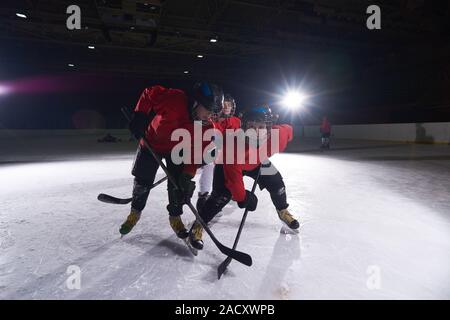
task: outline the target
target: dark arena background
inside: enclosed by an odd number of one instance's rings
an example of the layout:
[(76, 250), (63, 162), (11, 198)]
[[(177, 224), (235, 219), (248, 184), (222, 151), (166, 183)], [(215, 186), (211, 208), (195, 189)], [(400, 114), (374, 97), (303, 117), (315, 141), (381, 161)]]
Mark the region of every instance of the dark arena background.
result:
[[(400, 0), (385, 1), (267, 0), (61, 0), (1, 0), (0, 5), (0, 299), (25, 299), (268, 300), (342, 299), (347, 300), (450, 300), (450, 5), (448, 1)], [(271, 109), (273, 126), (284, 124), (292, 125), (293, 137), (284, 151), (269, 158), (281, 175), (287, 200), (290, 213), (301, 225), (295, 231), (284, 224), (270, 185), (250, 193), (254, 180), (244, 175), (245, 201), (230, 201), (208, 225), (213, 235), (224, 247), (232, 248), (246, 208), (257, 197), (257, 209), (248, 213), (236, 248), (252, 257), (251, 267), (232, 260), (219, 280), (217, 268), (226, 257), (207, 232), (203, 232), (204, 248), (193, 255), (192, 244), (176, 237), (168, 217), (168, 181), (152, 189), (137, 225), (122, 238), (119, 230), (130, 213), (130, 200), (135, 205), (139, 185), (131, 173), (138, 144), (121, 109), (134, 110), (144, 89), (158, 85), (183, 90), (188, 98), (180, 118), (189, 111), (195, 119), (192, 89), (196, 82), (215, 83), (236, 100), (236, 117), (252, 106), (268, 105)], [(149, 97), (149, 105), (164, 105), (157, 117), (172, 115), (171, 125), (178, 123), (175, 104)], [(184, 204), (182, 219), (191, 238), (197, 216)], [(197, 184), (191, 200), (195, 208), (205, 169), (199, 169), (193, 180)], [(107, 203), (96, 198), (101, 193), (128, 200), (125, 204)], [(146, 139), (161, 138), (161, 131), (148, 129)], [(152, 184), (167, 175), (160, 167)], [(227, 191), (236, 192), (225, 174)], [(210, 178), (220, 184), (216, 174)]]

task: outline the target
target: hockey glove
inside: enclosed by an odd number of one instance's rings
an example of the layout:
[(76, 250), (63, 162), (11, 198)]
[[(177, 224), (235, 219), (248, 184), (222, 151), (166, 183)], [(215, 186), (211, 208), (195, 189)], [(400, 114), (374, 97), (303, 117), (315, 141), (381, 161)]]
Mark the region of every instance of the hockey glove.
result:
[(134, 112), (132, 115), (132, 119), (129, 124), (129, 128), (130, 130), (136, 138), (138, 140), (139, 140), (145, 136), (145, 133), (147, 128), (149, 124), (149, 118), (145, 113), (141, 112)]
[(257, 206), (258, 201), (257, 196), (250, 192), (251, 191), (246, 190), (246, 196), (244, 200), (240, 202), (238, 202), (238, 206), (241, 208), (247, 208), (249, 212), (250, 211), (255, 211)]

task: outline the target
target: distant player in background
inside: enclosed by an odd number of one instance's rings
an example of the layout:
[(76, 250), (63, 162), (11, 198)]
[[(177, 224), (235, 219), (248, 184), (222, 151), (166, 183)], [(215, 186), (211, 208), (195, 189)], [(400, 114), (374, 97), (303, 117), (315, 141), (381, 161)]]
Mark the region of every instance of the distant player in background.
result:
[[(223, 132), (224, 130), (233, 128), (234, 129), (240, 128), (240, 119), (234, 116), (236, 108), (236, 104), (234, 98), (229, 94), (224, 94), (224, 100), (223, 107), (221, 111), (215, 124), (218, 129)], [(199, 183), (199, 187), (197, 205), (196, 204), (197, 210), (203, 206), (211, 192), (212, 188), (213, 179), (214, 171), (214, 163), (210, 163), (201, 167)]]
[(331, 125), (329, 121), (328, 121), (327, 117), (323, 117), (322, 122), (320, 127), (321, 137), (321, 149), (329, 149), (330, 147), (331, 126)]

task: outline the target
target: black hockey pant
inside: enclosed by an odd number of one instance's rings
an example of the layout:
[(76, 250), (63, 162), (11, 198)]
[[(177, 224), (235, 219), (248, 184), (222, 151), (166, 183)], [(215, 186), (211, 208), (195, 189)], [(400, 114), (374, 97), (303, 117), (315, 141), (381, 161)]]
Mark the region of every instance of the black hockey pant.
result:
[[(152, 184), (153, 185), (159, 165), (150, 152), (144, 146), (139, 145), (136, 155), (132, 171), (132, 175), (135, 177), (132, 195), (132, 202), (131, 207), (138, 211), (142, 211), (146, 204)], [(182, 208), (175, 199), (180, 196), (170, 181), (167, 180), (168, 199), (169, 203), (167, 207), (170, 216), (178, 216), (183, 213)], [(171, 160), (170, 154), (166, 155), (160, 154), (160, 158), (165, 160), (168, 170), (175, 180), (177, 180), (183, 169), (183, 165), (175, 165)]]

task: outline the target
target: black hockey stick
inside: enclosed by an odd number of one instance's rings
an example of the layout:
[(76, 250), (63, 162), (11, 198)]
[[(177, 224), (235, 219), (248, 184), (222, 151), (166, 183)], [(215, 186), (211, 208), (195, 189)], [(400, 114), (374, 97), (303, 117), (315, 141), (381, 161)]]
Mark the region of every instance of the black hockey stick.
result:
[[(118, 198), (107, 194), (101, 193), (100, 193), (97, 198), (98, 200), (106, 203), (115, 204), (127, 204), (131, 202), (132, 200), (132, 198)], [(150, 187), (150, 189), (152, 189), (157, 186), (163, 182), (167, 180), (167, 176), (166, 176), (159, 180)]]
[(127, 204), (131, 202), (132, 200), (132, 198), (118, 198), (107, 194), (101, 193), (100, 193), (97, 198), (100, 201), (105, 203), (116, 204)]
[[(222, 253), (248, 266), (252, 266), (252, 260), (251, 256), (247, 254), (225, 246), (217, 240), (217, 239), (203, 220), (195, 208), (190, 201), (186, 203), (193, 213), (204, 229), (208, 234), (214, 243)], [(169, 180), (178, 191), (179, 189), (175, 180), (168, 170), (166, 166), (154, 151), (153, 151), (145, 137), (143, 137), (142, 140), (145, 146), (150, 152), (155, 159), (166, 174)], [(131, 117), (127, 108), (120, 109), (129, 123), (131, 121)]]
[[(235, 250), (239, 241), (242, 230), (245, 223), (248, 212), (248, 207), (246, 207), (240, 224), (239, 229), (234, 242), (233, 246), (233, 250)], [(229, 264), (231, 263), (232, 257), (228, 256), (218, 267), (218, 279), (220, 279), (222, 275), (225, 271)], [(252, 187), (251, 193), (254, 194), (261, 172), (261, 165), (258, 170), (258, 173), (256, 178)]]

